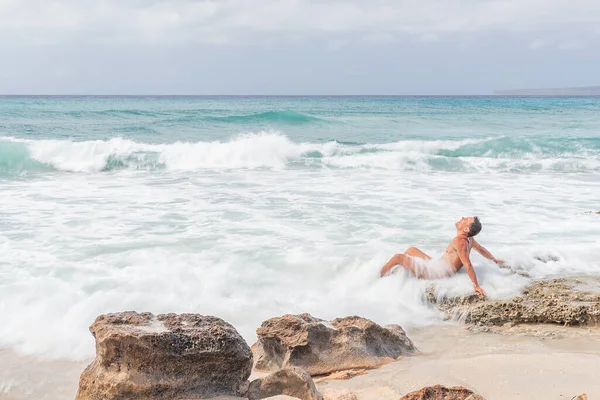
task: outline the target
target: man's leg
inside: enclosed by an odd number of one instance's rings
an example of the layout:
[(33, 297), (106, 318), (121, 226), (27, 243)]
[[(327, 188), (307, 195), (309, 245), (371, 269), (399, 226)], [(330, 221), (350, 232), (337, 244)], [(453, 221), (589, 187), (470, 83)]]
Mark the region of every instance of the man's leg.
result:
[(411, 257), (419, 258), (425, 260), (429, 260), (432, 258), (414, 246), (410, 247), (402, 254), (396, 254), (385, 264), (381, 270), (381, 277), (385, 276), (395, 265), (400, 265), (419, 278), (426, 277), (425, 271), (415, 271), (414, 261)]
[(417, 248), (415, 247), (411, 247), (405, 251), (404, 254), (405, 255), (413, 257), (417, 257), (425, 260), (429, 260), (432, 258)]
[(400, 265), (406, 269), (410, 272), (414, 274), (413, 262), (410, 256), (403, 254), (396, 254), (383, 266), (380, 273), (381, 277), (382, 277), (389, 273), (390, 270), (397, 265)]

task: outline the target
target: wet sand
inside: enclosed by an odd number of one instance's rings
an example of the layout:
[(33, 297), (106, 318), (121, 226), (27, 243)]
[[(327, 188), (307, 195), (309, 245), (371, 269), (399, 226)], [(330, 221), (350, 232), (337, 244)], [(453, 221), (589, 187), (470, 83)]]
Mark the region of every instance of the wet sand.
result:
[(569, 399), (584, 392), (592, 399), (600, 397), (600, 383), (598, 372), (600, 368), (600, 334), (597, 330), (568, 328), (542, 328), (536, 331), (537, 336), (517, 334), (505, 335), (493, 333), (472, 333), (464, 327), (448, 326), (409, 332), (410, 336), (421, 351), (421, 355), (407, 358), (387, 365), (366, 375), (358, 376), (347, 381), (331, 381), (318, 385), (322, 391), (329, 387), (336, 389), (346, 388), (354, 392), (359, 399), (397, 400), (400, 396), (422, 387), (437, 384), (466, 386), (489, 400), (526, 399), (531, 400)]
[[(462, 326), (433, 326), (407, 332), (421, 352), (418, 356), (405, 358), (348, 380), (324, 380), (317, 384), (320, 390), (347, 388), (356, 394), (359, 400), (396, 400), (402, 395), (425, 386), (437, 384), (466, 386), (490, 400), (526, 399), (530, 400), (569, 399), (578, 394), (586, 392), (590, 399), (600, 398), (600, 331), (596, 329), (545, 327), (523, 330), (506, 335), (495, 333), (474, 333)], [(74, 399), (80, 373), (89, 362), (59, 361), (46, 361), (26, 356), (19, 356), (9, 350), (0, 350), (0, 400), (53, 400)]]
[(9, 350), (0, 349), (0, 400), (34, 400), (51, 400), (74, 399), (76, 393), (80, 372), (92, 361), (79, 362), (63, 360), (53, 361), (43, 360), (28, 356), (20, 356)]

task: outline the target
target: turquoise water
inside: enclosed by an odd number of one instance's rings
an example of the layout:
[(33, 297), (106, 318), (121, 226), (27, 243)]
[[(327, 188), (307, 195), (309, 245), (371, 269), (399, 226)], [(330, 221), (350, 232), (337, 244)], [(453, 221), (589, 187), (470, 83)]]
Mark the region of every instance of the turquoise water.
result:
[[(600, 274), (600, 217), (588, 211), (600, 211), (600, 98), (389, 97), (0, 97), (0, 315), (0, 345), (25, 353), (51, 357), (84, 358), (94, 353), (93, 340), (86, 328), (98, 314), (111, 311), (194, 312), (217, 315), (233, 323), (251, 343), (261, 320), (288, 312), (310, 312), (325, 319), (356, 313), (383, 323), (399, 323), (408, 327), (442, 322), (439, 315), (421, 300), (428, 281), (418, 281), (401, 273), (379, 280), (378, 269), (394, 254), (414, 244), (432, 255), (440, 254), (454, 234), (454, 222), (465, 215), (479, 215), (485, 227), (477, 239), (496, 255), (536, 278), (574, 274)], [(492, 298), (514, 295), (528, 280), (497, 268), (475, 253), (473, 259), (481, 285)], [(449, 292), (466, 293), (473, 289), (465, 273), (436, 284)]]
[[(427, 153), (432, 156), (426, 161), (432, 169), (456, 171), (469, 168), (459, 158), (466, 157), (504, 158), (518, 160), (514, 168), (498, 163), (504, 170), (537, 169), (547, 168), (569, 172), (594, 171), (599, 166), (588, 158), (597, 157), (600, 147), (597, 116), (600, 109), (600, 98), (551, 98), (435, 97), (431, 98), (357, 97), (170, 97), (4, 97), (0, 103), (0, 138), (0, 171), (5, 173), (50, 168), (61, 168), (42, 156), (33, 160), (27, 156), (27, 145), (6, 139), (7, 137), (37, 141), (46, 140), (60, 140), (84, 142), (122, 138), (141, 144), (171, 144), (177, 142), (200, 142), (227, 141), (239, 134), (269, 132), (281, 133), (295, 143), (338, 143), (343, 151), (363, 153), (384, 151), (388, 149), (370, 146), (406, 141), (419, 141), (424, 146), (436, 140), (488, 139), (447, 148), (441, 147)], [(105, 170), (128, 167), (143, 168), (164, 168), (150, 148), (143, 162), (136, 159), (145, 150), (135, 149), (124, 157), (115, 149), (106, 160)], [(568, 158), (571, 163), (521, 163), (530, 155), (540, 160)], [(304, 158), (321, 158), (327, 155), (316, 149), (300, 155)]]
[(0, 97), (0, 128), (4, 135), (34, 139), (101, 140), (116, 136), (151, 143), (170, 143), (178, 140), (193, 141), (222, 140), (241, 132), (281, 129), (290, 137), (300, 141), (337, 141), (363, 143), (384, 143), (405, 139), (475, 137), (502, 135), (535, 137), (540, 136), (559, 138), (598, 138), (598, 124), (597, 115), (600, 110), (600, 98), (464, 97), (172, 97)]

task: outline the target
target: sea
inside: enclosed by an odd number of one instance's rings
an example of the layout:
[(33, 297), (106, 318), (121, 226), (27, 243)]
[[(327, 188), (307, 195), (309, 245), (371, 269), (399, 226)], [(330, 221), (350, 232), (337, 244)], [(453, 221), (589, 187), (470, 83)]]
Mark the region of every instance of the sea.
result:
[(94, 340), (87, 328), (99, 314), (131, 310), (157, 313), (197, 313), (217, 316), (233, 324), (251, 345), (261, 321), (288, 313), (307, 313), (326, 319), (358, 314), (381, 324), (397, 323), (408, 329), (448, 323), (425, 299), (425, 291), (434, 284), (438, 293), (455, 295), (471, 293), (472, 285), (464, 271), (445, 281), (418, 280), (401, 271), (380, 279), (379, 270), (390, 257), (412, 245), (435, 257), (441, 254), (455, 234), (455, 222), (464, 216), (478, 215), (484, 227), (476, 239), (497, 257), (528, 278), (501, 268), (473, 252), (472, 258), (480, 284), (492, 299), (512, 297), (533, 279), (579, 275), (600, 275), (600, 177), (600, 97), (187, 97), (4, 97), (0, 97), (0, 348), (41, 358), (82, 360), (95, 355)]

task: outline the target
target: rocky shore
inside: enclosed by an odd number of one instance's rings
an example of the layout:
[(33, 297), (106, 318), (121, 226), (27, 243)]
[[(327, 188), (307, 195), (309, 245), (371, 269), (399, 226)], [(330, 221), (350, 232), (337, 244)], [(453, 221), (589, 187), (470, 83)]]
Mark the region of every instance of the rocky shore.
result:
[[(507, 300), (487, 300), (476, 296), (448, 297), (431, 287), (426, 296), (432, 307), (438, 307), (447, 319), (462, 322), (445, 331), (434, 327), (413, 331), (419, 339), (418, 344), (398, 325), (381, 326), (365, 318), (354, 316), (327, 321), (308, 314), (286, 315), (265, 320), (257, 330), (257, 341), (250, 347), (233, 326), (217, 317), (194, 314), (161, 314), (127, 312), (100, 315), (89, 329), (96, 340), (96, 357), (80, 376), (76, 400), (151, 400), (244, 399), (359, 400), (476, 399), (546, 398), (555, 392), (550, 386), (536, 392), (493, 388), (500, 377), (513, 381), (517, 388), (530, 383), (519, 380), (523, 374), (538, 380), (565, 381), (556, 388), (556, 399), (585, 399), (584, 391), (591, 395), (600, 390), (592, 377), (600, 365), (600, 346), (593, 347), (600, 337), (600, 282), (589, 278), (561, 279), (533, 281), (518, 297)], [(548, 336), (568, 337), (575, 347), (561, 348), (560, 342), (539, 342)], [(497, 333), (516, 339), (499, 339)], [(514, 334), (526, 334), (517, 340)], [(565, 386), (571, 392), (563, 393)]]
[[(89, 329), (96, 339), (96, 358), (82, 373), (76, 400), (101, 400), (133, 399), (146, 400), (179, 399), (183, 400), (204, 399), (225, 396), (256, 400), (283, 395), (305, 400), (322, 400), (323, 396), (316, 388), (312, 377), (354, 369), (372, 369), (418, 352), (399, 325), (383, 327), (361, 317), (350, 317), (327, 321), (307, 315), (286, 315), (265, 321), (257, 331), (258, 339), (252, 351), (233, 326), (218, 318), (193, 314), (155, 316), (149, 313), (124, 312), (99, 316)], [(254, 359), (255, 370), (269, 371), (268, 375), (249, 381)], [(333, 396), (330, 392), (326, 397), (340, 399), (354, 396), (350, 392)]]
[(448, 297), (441, 293), (436, 293), (435, 287), (430, 287), (427, 293), (427, 300), (445, 313), (446, 318), (457, 320), (475, 327), (499, 328), (497, 327), (511, 328), (519, 325), (542, 324), (568, 326), (582, 326), (597, 327), (600, 323), (600, 281), (592, 278), (561, 278), (555, 279), (535, 281), (523, 290), (522, 294), (511, 299), (491, 301), (474, 294), (462, 297)]

